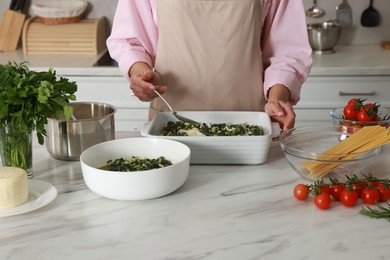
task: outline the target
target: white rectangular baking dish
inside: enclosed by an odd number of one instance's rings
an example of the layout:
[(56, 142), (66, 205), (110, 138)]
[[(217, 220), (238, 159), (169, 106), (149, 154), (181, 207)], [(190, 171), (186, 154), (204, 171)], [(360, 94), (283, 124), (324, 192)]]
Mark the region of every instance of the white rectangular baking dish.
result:
[(269, 116), (263, 112), (240, 112), (234, 111), (230, 112), (220, 111), (180, 111), (179, 114), (199, 122), (208, 123), (224, 123), (243, 124), (258, 125), (262, 127), (265, 133), (261, 136), (163, 136), (160, 134), (169, 121), (178, 121), (171, 112), (161, 112), (157, 113), (153, 120), (144, 124), (141, 130), (141, 135), (147, 137), (172, 139), (186, 144), (191, 150), (191, 164), (261, 164), (266, 161), (272, 137), (279, 135), (280, 129), (278, 125), (272, 124)]

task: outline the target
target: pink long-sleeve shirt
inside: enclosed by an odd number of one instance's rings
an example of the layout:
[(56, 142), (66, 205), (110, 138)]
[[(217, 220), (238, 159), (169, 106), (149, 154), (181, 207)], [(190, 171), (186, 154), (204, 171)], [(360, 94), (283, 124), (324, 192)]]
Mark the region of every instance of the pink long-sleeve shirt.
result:
[[(263, 54), (264, 74), (264, 81), (263, 85), (265, 96), (267, 95), (269, 89), (276, 84), (284, 84), (290, 91), (291, 101), (294, 105), (299, 101), (301, 86), (309, 74), (312, 62), (312, 50), (308, 42), (306, 23), (302, 1), (280, 0), (264, 0), (264, 3), (261, 17), (264, 22), (262, 33), (261, 49)], [(153, 67), (156, 55), (158, 41), (157, 4), (157, 0), (119, 0), (113, 22), (112, 32), (107, 41), (107, 46), (111, 57), (116, 60), (121, 71), (125, 78), (129, 78), (128, 72), (132, 65), (136, 62), (142, 61)]]

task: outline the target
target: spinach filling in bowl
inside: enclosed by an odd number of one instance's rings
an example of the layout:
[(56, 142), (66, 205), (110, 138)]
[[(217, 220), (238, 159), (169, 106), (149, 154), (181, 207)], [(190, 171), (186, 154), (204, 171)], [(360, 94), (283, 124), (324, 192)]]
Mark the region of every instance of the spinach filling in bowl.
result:
[(239, 124), (217, 123), (202, 123), (196, 124), (188, 123), (180, 121), (169, 121), (164, 129), (163, 128), (162, 135), (165, 136), (257, 136), (264, 135), (264, 131), (261, 127), (257, 125)]
[(130, 159), (122, 158), (106, 161), (108, 163), (98, 168), (104, 170), (111, 171), (126, 172), (145, 171), (153, 169), (163, 168), (172, 165), (172, 161), (168, 160), (163, 156), (153, 159), (145, 158), (141, 158), (137, 156), (132, 156)]

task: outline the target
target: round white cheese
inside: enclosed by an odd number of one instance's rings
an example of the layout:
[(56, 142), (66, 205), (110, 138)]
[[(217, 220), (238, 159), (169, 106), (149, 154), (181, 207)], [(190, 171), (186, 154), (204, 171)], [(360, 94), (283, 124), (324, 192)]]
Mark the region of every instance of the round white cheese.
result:
[(28, 195), (28, 179), (26, 171), (20, 168), (14, 167), (0, 167), (0, 209), (16, 207), (22, 204), (27, 201)]

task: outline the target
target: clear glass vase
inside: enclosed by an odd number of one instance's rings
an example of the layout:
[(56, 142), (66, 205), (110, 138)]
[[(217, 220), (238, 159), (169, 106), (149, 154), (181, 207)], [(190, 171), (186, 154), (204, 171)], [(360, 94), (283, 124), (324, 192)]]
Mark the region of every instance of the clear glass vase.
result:
[(0, 128), (0, 151), (2, 166), (9, 166), (21, 168), (26, 170), (29, 179), (33, 178), (32, 165), (32, 131), (28, 131), (23, 133), (19, 132), (15, 132), (9, 128)]

